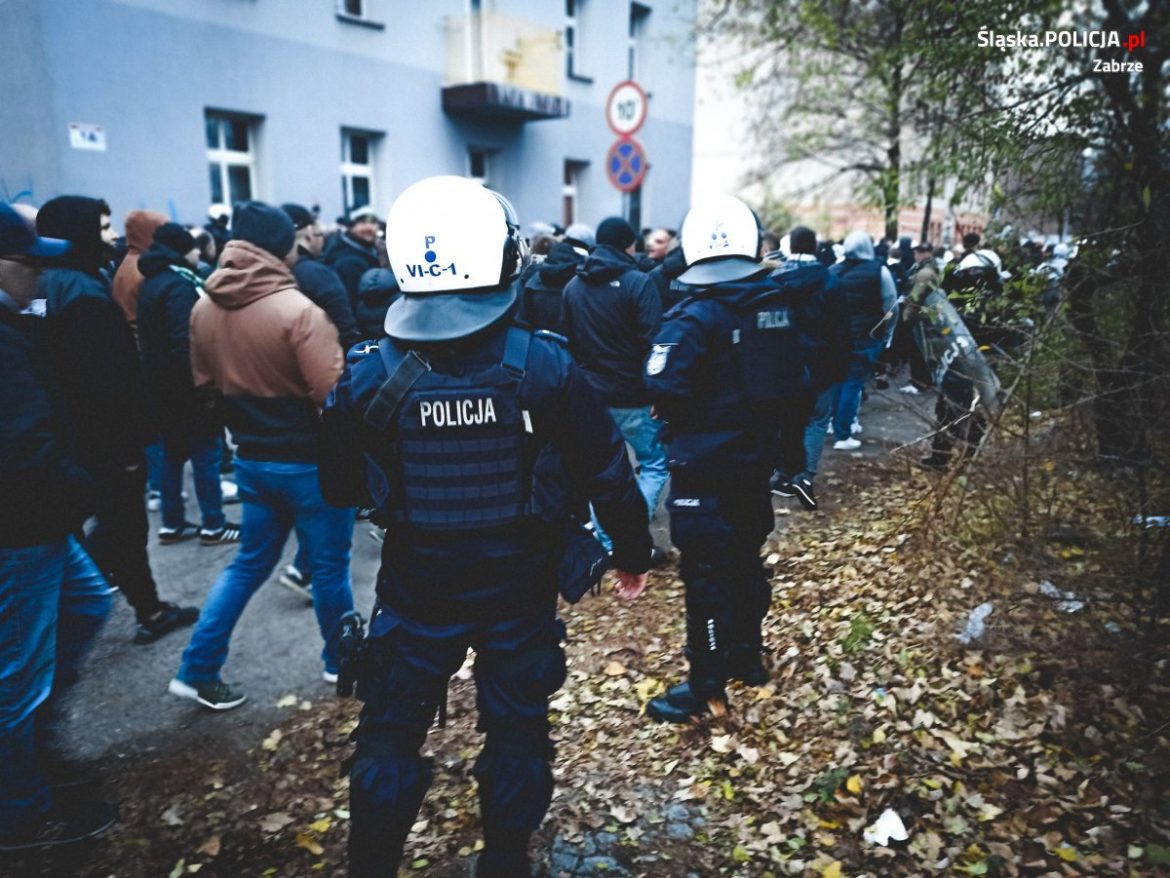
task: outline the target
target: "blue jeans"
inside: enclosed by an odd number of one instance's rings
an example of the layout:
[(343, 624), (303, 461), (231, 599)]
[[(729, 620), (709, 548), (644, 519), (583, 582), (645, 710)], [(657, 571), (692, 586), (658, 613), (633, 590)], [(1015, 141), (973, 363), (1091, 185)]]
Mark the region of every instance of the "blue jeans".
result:
[(799, 475), (813, 481), (817, 473), (831, 419), (836, 398), (838, 385), (830, 385), (817, 396), (804, 434), (805, 468)]
[(145, 447), (145, 451), (147, 475), (147, 490), (161, 492), (162, 472), (164, 461), (164, 454), (161, 439), (156, 437), (154, 441)]
[(272, 574), (291, 530), (296, 526), (304, 533), (310, 554), (316, 616), (325, 645), (321, 655), (327, 671), (336, 673), (338, 624), (341, 616), (354, 608), (349, 572), (354, 510), (331, 507), (326, 503), (319, 487), (317, 469), (315, 464), (267, 462), (237, 459), (235, 472), (243, 509), (240, 548), (235, 558), (212, 586), (190, 642), (183, 655), (178, 677), (191, 685), (220, 678), (219, 673), (226, 660), (232, 632), (252, 595)]
[(872, 373), (874, 364), (884, 346), (883, 342), (879, 340), (856, 345), (850, 357), (846, 378), (838, 384), (832, 424), (835, 439), (839, 441), (850, 438), (852, 422), (857, 418), (863, 388)]
[(16, 549), (0, 548), (0, 782), (0, 832), (16, 835), (35, 825), (52, 803), (52, 792), (38, 768), (37, 714), (48, 698), (77, 680), (80, 663), (113, 605), (111, 589), (97, 567), (73, 536), (55, 543)]
[[(624, 439), (632, 448), (638, 465), (637, 480), (639, 488), (646, 502), (650, 518), (655, 513), (668, 477), (667, 459), (666, 452), (660, 440), (661, 423), (650, 416), (651, 408), (647, 406), (635, 408), (610, 408), (609, 412)], [(591, 510), (596, 536), (607, 551), (612, 551), (612, 542), (602, 529)]]
[(163, 527), (179, 528), (185, 522), (185, 504), (182, 497), (183, 469), (188, 458), (192, 464), (195, 492), (200, 509), (203, 529), (216, 530), (224, 526), (225, 519), (222, 506), (222, 492), (220, 480), (220, 443), (218, 435), (194, 436), (183, 433), (171, 433), (163, 435), (163, 463), (160, 482)]

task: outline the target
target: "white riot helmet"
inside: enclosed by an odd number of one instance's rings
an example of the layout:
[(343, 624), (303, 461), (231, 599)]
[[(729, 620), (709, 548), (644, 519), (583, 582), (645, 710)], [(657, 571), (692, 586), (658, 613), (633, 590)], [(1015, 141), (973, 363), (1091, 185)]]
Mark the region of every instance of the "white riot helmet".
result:
[(677, 280), (688, 285), (705, 286), (743, 279), (764, 270), (758, 258), (762, 229), (754, 212), (741, 200), (732, 196), (719, 196), (696, 205), (688, 212), (683, 222), (681, 231), (682, 247), (688, 268)]
[(506, 198), (469, 179), (452, 176), (440, 176), (423, 179), (407, 188), (395, 201), (387, 216), (386, 237), (388, 258), (403, 295), (387, 311), (384, 327), (389, 336), (406, 341), (446, 341), (465, 337), (498, 321), (516, 302), (515, 281), (526, 262), (526, 248), (520, 235), (515, 211)]

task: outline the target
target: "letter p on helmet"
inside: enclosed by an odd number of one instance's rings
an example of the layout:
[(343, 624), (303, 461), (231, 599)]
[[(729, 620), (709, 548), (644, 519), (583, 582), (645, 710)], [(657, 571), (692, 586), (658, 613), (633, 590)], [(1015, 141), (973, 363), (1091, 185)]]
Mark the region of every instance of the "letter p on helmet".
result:
[(424, 241), (424, 246), (429, 249), (434, 243), (436, 239), (435, 236), (425, 236)]

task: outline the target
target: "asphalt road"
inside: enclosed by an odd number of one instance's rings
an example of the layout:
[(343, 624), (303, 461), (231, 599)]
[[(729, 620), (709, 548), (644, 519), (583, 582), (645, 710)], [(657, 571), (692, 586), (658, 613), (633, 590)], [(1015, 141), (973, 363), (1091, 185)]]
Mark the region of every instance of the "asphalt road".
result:
[[(296, 551), (293, 537), (272, 580), (255, 594), (236, 629), (223, 677), (246, 691), (248, 702), (226, 713), (207, 710), (190, 701), (169, 695), (167, 689), (190, 637), (190, 629), (179, 630), (148, 646), (133, 645), (134, 617), (129, 605), (119, 596), (79, 683), (67, 702), (65, 742), (76, 756), (115, 769), (117, 761), (215, 739), (224, 747), (251, 747), (288, 715), (276, 704), (287, 695), (314, 702), (337, 697), (322, 679), (321, 640), (312, 609), (301, 598), (276, 582), (276, 576)], [(837, 478), (846, 478), (849, 456), (875, 457), (927, 433), (933, 395), (910, 397), (891, 391), (874, 394), (863, 408), (863, 448), (849, 454), (826, 449), (822, 468)], [(205, 547), (194, 541), (163, 547), (156, 542), (159, 513), (151, 513), (150, 558), (163, 599), (200, 606), (215, 579), (234, 556), (236, 545)], [(359, 522), (355, 530), (351, 571), (356, 605), (367, 617), (372, 603), (380, 546), (367, 536), (371, 525)], [(652, 526), (659, 545), (669, 546), (667, 521), (661, 509)], [(228, 506), (229, 519), (238, 520), (240, 506)], [(198, 515), (192, 494), (187, 515)], [(795, 511), (795, 501), (777, 501)], [(830, 491), (831, 480), (819, 490)]]

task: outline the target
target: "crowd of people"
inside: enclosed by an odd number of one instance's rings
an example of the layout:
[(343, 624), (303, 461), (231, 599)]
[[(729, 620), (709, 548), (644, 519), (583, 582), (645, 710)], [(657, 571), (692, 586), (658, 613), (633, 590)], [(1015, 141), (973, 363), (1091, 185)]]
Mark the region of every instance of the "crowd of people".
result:
[[(726, 709), (728, 679), (759, 686), (769, 678), (761, 629), (771, 596), (759, 549), (773, 525), (773, 494), (815, 510), (822, 451), (858, 449), (859, 406), (874, 373), (909, 364), (908, 393), (940, 390), (929, 469), (977, 449), (996, 386), (977, 366), (1005, 275), (1000, 257), (972, 234), (953, 255), (907, 237), (891, 245), (859, 230), (834, 243), (799, 225), (777, 236), (734, 197), (694, 206), (680, 229), (635, 229), (621, 216), (562, 228), (541, 224), (524, 233), (506, 198), (460, 178), (431, 178), (406, 189), (385, 219), (364, 206), (328, 234), (314, 211), (298, 204), (213, 206), (204, 227), (185, 227), (154, 211), (131, 211), (120, 238), (105, 200), (63, 195), (41, 206), (0, 205), (0, 354), (4, 370), (0, 510), (0, 764), (0, 851), (41, 847), (92, 838), (115, 822), (110, 804), (58, 794), (70, 771), (56, 736), (58, 705), (119, 591), (137, 614), (136, 645), (194, 627), (168, 691), (216, 711), (238, 707), (246, 695), (221, 677), (235, 626), (252, 594), (274, 576), (311, 602), (320, 628), (323, 680), (355, 673), (363, 710), (351, 771), (351, 875), (393, 875), (431, 774), (418, 751), (450, 678), (473, 646), (485, 749), (477, 763), (486, 844), (478, 875), (527, 875), (527, 843), (552, 798), (547, 699), (565, 680), (555, 588), (575, 600), (612, 565), (623, 603), (636, 599), (669, 547), (652, 545), (647, 524), (665, 497), (686, 594), (688, 677), (650, 704), (651, 718), (683, 724)], [(199, 609), (165, 601), (150, 571), (148, 511), (158, 509), (157, 545), (240, 543)], [(361, 659), (342, 654), (341, 623), (355, 618), (349, 566), (355, 520), (369, 517), (383, 536), (377, 600)], [(1038, 269), (1057, 298), (1069, 254), (1060, 244)], [(189, 462), (200, 521), (187, 520), (184, 469)], [(292, 564), (276, 571), (292, 532), (298, 547)], [(239, 522), (224, 513), (241, 500)]]

